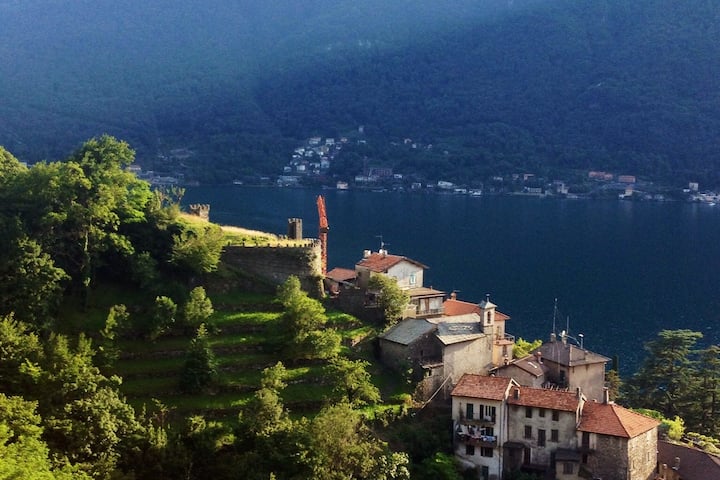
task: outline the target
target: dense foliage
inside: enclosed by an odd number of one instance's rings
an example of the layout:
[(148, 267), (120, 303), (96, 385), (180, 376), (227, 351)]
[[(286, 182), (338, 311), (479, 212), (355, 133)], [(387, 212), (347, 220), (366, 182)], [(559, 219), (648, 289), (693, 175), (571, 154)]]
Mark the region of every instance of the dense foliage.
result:
[[(1, 142), (26, 160), (57, 158), (85, 138), (106, 131), (130, 140), (139, 149), (141, 165), (156, 171), (182, 173), (201, 180), (221, 182), (252, 173), (279, 173), (294, 147), (308, 135), (348, 136), (363, 124), (370, 151), (354, 148), (340, 156), (335, 173), (344, 176), (363, 170), (364, 161), (427, 177), (466, 181), (517, 170), (602, 169), (673, 179), (699, 179), (704, 183), (718, 183), (720, 33), (716, 3), (704, 0), (678, 2), (642, 0), (480, 2), (468, 0), (437, 1), (349, 1), (262, 2), (252, 5), (216, 0), (210, 9), (187, 0), (129, 7), (123, 1), (112, 5), (54, 4), (33, 0), (0, 4), (0, 17), (5, 18), (4, 43), (0, 50)], [(406, 137), (420, 144), (421, 149), (398, 148)], [(174, 156), (173, 149), (190, 149), (190, 157)]]
[(655, 410), (668, 419), (681, 419), (686, 430), (714, 437), (720, 437), (720, 347), (713, 345), (706, 348), (698, 348), (696, 344), (702, 337), (701, 333), (688, 330), (663, 330), (652, 340), (645, 345), (647, 355), (639, 370), (624, 385), (624, 396), (630, 405)]
[[(228, 379), (226, 370), (244, 367), (220, 363), (212, 345), (228, 322), (216, 324), (215, 308), (201, 282), (217, 269), (222, 244), (219, 226), (181, 216), (173, 199), (181, 193), (156, 191), (124, 170), (135, 155), (126, 143), (105, 135), (87, 142), (64, 162), (39, 163), (27, 169), (3, 149), (0, 156), (0, 196), (6, 203), (0, 210), (1, 241), (6, 248), (1, 263), (5, 277), (0, 286), (4, 310), (0, 314), (0, 478), (53, 479), (125, 479), (228, 478), (287, 479), (409, 479), (409, 456), (390, 448), (358, 408), (383, 403), (365, 360), (349, 357), (322, 304), (302, 291), (298, 279), (292, 276), (280, 287), (266, 326), (260, 318), (254, 326), (264, 363), (277, 356), (294, 367), (292, 373), (279, 361), (265, 368), (256, 383), (238, 390)], [(117, 364), (128, 360), (128, 344), (152, 345), (161, 342), (172, 344), (182, 353), (152, 358), (154, 372), (178, 362), (179, 368), (165, 373), (170, 397), (182, 395), (208, 401), (220, 393), (233, 396), (233, 407), (206, 419), (201, 406), (179, 414), (155, 398), (134, 408), (123, 394), (123, 379), (114, 374)], [(308, 404), (309, 417), (290, 414), (283, 400), (287, 386), (302, 371), (316, 371), (320, 390)], [(111, 300), (126, 299), (128, 303), (96, 301), (110, 289), (117, 289)], [(236, 344), (249, 349), (242, 331)], [(246, 377), (254, 377), (254, 368), (247, 368)], [(177, 248), (190, 242), (194, 248)]]

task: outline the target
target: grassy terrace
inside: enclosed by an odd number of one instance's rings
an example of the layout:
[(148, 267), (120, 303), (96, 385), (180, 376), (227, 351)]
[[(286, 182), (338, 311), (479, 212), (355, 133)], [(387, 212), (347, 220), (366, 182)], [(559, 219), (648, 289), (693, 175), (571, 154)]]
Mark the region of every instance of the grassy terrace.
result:
[[(233, 292), (209, 294), (215, 311), (210, 321), (210, 343), (219, 365), (219, 383), (211, 392), (190, 395), (180, 392), (178, 386), (192, 334), (176, 332), (153, 341), (142, 339), (123, 339), (118, 341), (120, 356), (110, 374), (116, 374), (123, 378), (121, 390), (136, 408), (151, 407), (156, 399), (181, 416), (197, 412), (215, 418), (233, 418), (259, 387), (262, 370), (282, 359), (283, 343), (282, 307), (271, 294)], [(325, 400), (331, 398), (333, 389), (322, 362), (299, 362), (295, 364), (284, 362), (287, 370), (286, 387), (282, 394), (283, 403), (295, 414), (315, 413)], [(102, 328), (110, 306), (123, 303), (128, 306), (132, 313), (150, 308), (151, 299), (144, 293), (109, 284), (95, 290), (87, 308), (81, 311), (69, 304), (64, 314), (64, 326), (68, 333), (76, 333), (89, 327), (97, 332)], [(342, 355), (372, 361), (372, 351), (367, 340), (375, 334), (375, 329), (344, 313), (329, 311), (327, 327), (336, 329), (342, 337)], [(290, 245), (298, 242), (262, 232), (222, 226), (225, 243), (264, 246), (283, 244)], [(385, 401), (391, 401), (409, 387), (376, 364), (370, 368), (374, 383), (381, 388)], [(190, 223), (206, 222), (198, 217), (184, 215), (185, 220)], [(378, 411), (388, 406), (377, 406)]]
[[(121, 356), (115, 365), (115, 372), (123, 378), (121, 389), (135, 407), (151, 406), (155, 398), (178, 414), (199, 413), (216, 418), (235, 416), (259, 386), (262, 370), (281, 359), (282, 345), (281, 307), (271, 295), (235, 293), (210, 296), (216, 311), (211, 319), (215, 329), (210, 342), (219, 364), (219, 385), (214, 391), (203, 394), (185, 395), (178, 390), (178, 380), (184, 364), (186, 352), (191, 336), (164, 336), (155, 341), (141, 340), (124, 340), (119, 343)], [(301, 362), (297, 364), (284, 364), (287, 370), (286, 387), (282, 395), (284, 403), (292, 411), (298, 413), (317, 410), (324, 400), (331, 397), (333, 387), (326, 380), (325, 364), (314, 362), (307, 364)], [(360, 353), (355, 346), (374, 333), (373, 328), (346, 314), (338, 312), (328, 312), (328, 326), (339, 331), (343, 339), (343, 354), (368, 357), (369, 348)], [(396, 388), (398, 383), (380, 369), (373, 368), (373, 377), (379, 386)]]

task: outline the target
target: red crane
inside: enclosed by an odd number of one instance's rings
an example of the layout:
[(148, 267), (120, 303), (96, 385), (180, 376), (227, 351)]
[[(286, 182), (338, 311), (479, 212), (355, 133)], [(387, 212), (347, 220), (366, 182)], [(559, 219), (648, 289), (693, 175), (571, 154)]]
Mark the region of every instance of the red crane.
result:
[(319, 237), (321, 248), (321, 268), (323, 276), (327, 274), (327, 234), (329, 229), (324, 198), (321, 194), (317, 198), (317, 204), (319, 220)]

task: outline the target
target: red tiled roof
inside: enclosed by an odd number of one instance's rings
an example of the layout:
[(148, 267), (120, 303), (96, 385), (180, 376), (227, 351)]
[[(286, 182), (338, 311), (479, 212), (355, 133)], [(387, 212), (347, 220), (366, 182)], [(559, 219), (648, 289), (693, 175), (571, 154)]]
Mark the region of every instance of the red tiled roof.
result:
[(578, 430), (594, 433), (619, 437), (632, 438), (648, 431), (658, 426), (660, 422), (654, 419), (632, 411), (613, 403), (607, 403), (587, 402), (584, 406), (581, 420)]
[(354, 270), (343, 268), (336, 267), (331, 270), (327, 272), (326, 277), (338, 282), (341, 282), (355, 279), (357, 276), (357, 272)]
[(464, 374), (453, 390), (451, 395), (484, 399), (499, 400), (503, 400), (508, 387), (514, 381), (508, 378), (484, 376), (475, 374)]
[[(533, 407), (565, 411), (576, 411), (578, 407), (578, 399), (576, 393), (572, 392), (520, 386), (511, 388), (508, 400), (508, 404)], [(515, 392), (519, 391), (519, 395)]]
[[(478, 304), (452, 299), (448, 299), (443, 304), (445, 315), (452, 316), (473, 313), (481, 313), (481, 310)], [(496, 310), (495, 313), (495, 321), (504, 321), (509, 319), (510, 317)]]
[(674, 444), (664, 441), (658, 441), (658, 464), (665, 465), (670, 469), (676, 466), (678, 459), (677, 472), (683, 480), (704, 480), (716, 478), (720, 478), (720, 457), (711, 454), (700, 450), (683, 445)]
[(416, 261), (407, 258), (403, 256), (375, 253), (371, 253), (370, 255), (359, 261), (356, 265), (369, 269), (371, 271), (379, 273), (384, 273), (388, 271), (388, 269), (402, 261), (406, 261), (414, 264), (422, 268), (427, 269), (428, 267)]

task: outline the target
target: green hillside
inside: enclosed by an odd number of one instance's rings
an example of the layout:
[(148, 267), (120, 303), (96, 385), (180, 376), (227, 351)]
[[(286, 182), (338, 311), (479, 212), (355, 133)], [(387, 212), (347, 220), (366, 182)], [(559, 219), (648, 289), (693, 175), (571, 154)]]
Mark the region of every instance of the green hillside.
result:
[[(138, 152), (138, 160), (146, 169), (179, 172), (204, 181), (224, 181), (247, 173), (279, 173), (296, 143), (310, 135), (339, 135), (364, 125), (376, 159), (403, 172), (460, 179), (519, 169), (609, 169), (666, 179), (717, 182), (720, 121), (720, 31), (717, 6), (713, 1), (538, 1), (454, 0), (441, 4), (432, 1), (362, 2), (316, 0), (305, 2), (233, 2), (217, 0), (201, 5), (194, 2), (41, 2), (0, 1), (4, 40), (0, 48), (0, 143), (24, 161), (59, 158), (91, 136), (106, 132), (128, 140)], [(389, 144), (409, 137), (435, 146), (427, 155), (398, 159)], [(169, 163), (156, 156), (176, 148), (191, 148), (192, 158)]]

